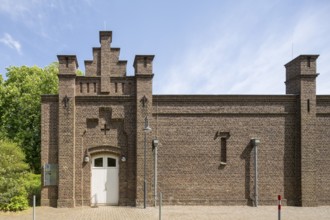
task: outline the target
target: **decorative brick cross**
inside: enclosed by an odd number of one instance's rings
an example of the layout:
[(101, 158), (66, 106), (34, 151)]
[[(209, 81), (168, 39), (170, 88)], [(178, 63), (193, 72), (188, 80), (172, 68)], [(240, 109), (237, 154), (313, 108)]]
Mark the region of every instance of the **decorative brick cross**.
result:
[(69, 100), (69, 97), (68, 99), (67, 94), (63, 99), (64, 104), (64, 108), (67, 108)]
[(145, 107), (145, 106), (148, 101), (149, 100), (145, 97), (147, 96), (143, 96), (141, 100), (139, 101), (142, 102), (142, 106)]
[(111, 128), (107, 128), (107, 124), (105, 122), (104, 127), (105, 128), (101, 128), (101, 131), (104, 131), (105, 136), (106, 135), (106, 131), (109, 131), (110, 129)]

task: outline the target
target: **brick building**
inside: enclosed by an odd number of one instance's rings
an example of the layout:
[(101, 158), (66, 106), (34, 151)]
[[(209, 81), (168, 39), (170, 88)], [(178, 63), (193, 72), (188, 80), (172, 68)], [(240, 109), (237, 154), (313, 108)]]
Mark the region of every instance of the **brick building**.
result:
[[(153, 75), (152, 66), (154, 55), (136, 55), (134, 62), (135, 75), (126, 76), (126, 61), (119, 60), (120, 48), (111, 48), (112, 31), (100, 31), (100, 47), (93, 49), (93, 60), (85, 61), (85, 76), (76, 76), (77, 59), (72, 55), (59, 55), (59, 88), (58, 95), (42, 95), (42, 144), (43, 186), (41, 196), (42, 205), (65, 207), (108, 204), (142, 206), (144, 201), (144, 147), (146, 142), (146, 170), (147, 206), (153, 205), (155, 197), (154, 170), (154, 155), (157, 149), (157, 192), (163, 192), (163, 204), (234, 205), (254, 204), (256, 195), (254, 186), (257, 186), (257, 200), (260, 205), (276, 204), (277, 194), (282, 195), (284, 204), (306, 206), (330, 205), (330, 95), (316, 95), (316, 61), (319, 55), (301, 55), (286, 64), (286, 95), (153, 95), (152, 90)], [(156, 148), (152, 146), (154, 138), (160, 142)], [(147, 122), (152, 130), (146, 135)], [(255, 152), (257, 160), (257, 173), (255, 169)]]

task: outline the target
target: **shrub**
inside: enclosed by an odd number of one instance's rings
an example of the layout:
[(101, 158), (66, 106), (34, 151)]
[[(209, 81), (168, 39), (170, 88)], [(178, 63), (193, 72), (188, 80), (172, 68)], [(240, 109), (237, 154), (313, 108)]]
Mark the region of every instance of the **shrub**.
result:
[(37, 178), (38, 175), (35, 175), (28, 172), (28, 164), (24, 163), (25, 156), (22, 150), (15, 143), (8, 141), (0, 140), (0, 210), (5, 211), (18, 211), (26, 209), (28, 206), (28, 197), (29, 193), (37, 192), (38, 187)]
[(28, 195), (29, 204), (32, 206), (33, 204), (33, 195), (37, 196), (36, 197), (36, 201), (37, 205), (40, 205), (40, 201), (41, 185), (41, 175), (39, 174), (27, 173), (25, 176), (24, 181), (24, 185)]

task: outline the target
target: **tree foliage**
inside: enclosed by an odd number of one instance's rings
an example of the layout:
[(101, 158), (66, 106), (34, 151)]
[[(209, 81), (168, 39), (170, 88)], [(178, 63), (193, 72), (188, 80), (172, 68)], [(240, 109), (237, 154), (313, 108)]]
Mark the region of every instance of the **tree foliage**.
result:
[(39, 196), (41, 184), (40, 183), (40, 175), (34, 174), (28, 171), (29, 167), (27, 163), (24, 162), (25, 157), (24, 153), (20, 147), (16, 144), (10, 141), (4, 140), (0, 140), (0, 211), (18, 211), (26, 209), (30, 198), (30, 201), (33, 195)]
[(40, 172), (40, 145), (41, 141), (40, 130), (41, 108), (41, 94), (57, 94), (58, 88), (58, 63), (54, 63), (42, 69), (36, 66), (30, 67), (25, 66), (15, 67), (14, 66), (7, 68), (7, 80), (0, 79), (0, 138), (4, 137), (18, 143), (21, 147), (26, 156), (26, 160), (31, 168), (34, 172)]
[(24, 154), (20, 148), (15, 144), (11, 142), (5, 141), (0, 141), (0, 210), (7, 211), (16, 211), (25, 209), (28, 207), (27, 192), (24, 186), (24, 180), (23, 176), (27, 174), (28, 166), (24, 161)]

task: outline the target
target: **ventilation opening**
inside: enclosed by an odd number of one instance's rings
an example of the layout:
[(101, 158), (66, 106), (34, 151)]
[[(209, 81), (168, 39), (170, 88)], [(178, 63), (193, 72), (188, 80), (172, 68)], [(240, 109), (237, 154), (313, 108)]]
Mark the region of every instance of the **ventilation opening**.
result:
[(220, 161), (220, 165), (226, 165), (227, 163), (227, 142), (226, 138), (221, 138), (221, 154)]
[(309, 114), (310, 111), (310, 100), (308, 98), (307, 103), (307, 110)]
[(147, 67), (147, 57), (144, 57), (144, 67)]
[(66, 57), (65, 56), (66, 68), (68, 68), (69, 63), (69, 59), (70, 58)]
[(311, 61), (311, 57), (308, 57), (307, 60), (307, 66), (310, 67)]

